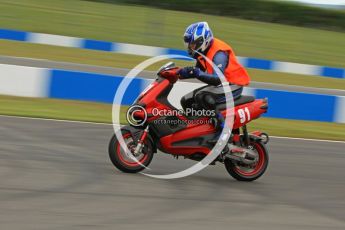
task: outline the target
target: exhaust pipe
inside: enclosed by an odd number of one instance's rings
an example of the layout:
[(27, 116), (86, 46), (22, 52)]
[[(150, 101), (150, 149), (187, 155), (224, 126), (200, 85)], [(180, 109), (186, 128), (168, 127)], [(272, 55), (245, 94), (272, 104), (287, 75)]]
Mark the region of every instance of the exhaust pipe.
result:
[(254, 152), (253, 154), (250, 150), (245, 150), (237, 148), (231, 150), (226, 154), (225, 155), (226, 158), (236, 161), (246, 164), (252, 164), (257, 162), (257, 158)]

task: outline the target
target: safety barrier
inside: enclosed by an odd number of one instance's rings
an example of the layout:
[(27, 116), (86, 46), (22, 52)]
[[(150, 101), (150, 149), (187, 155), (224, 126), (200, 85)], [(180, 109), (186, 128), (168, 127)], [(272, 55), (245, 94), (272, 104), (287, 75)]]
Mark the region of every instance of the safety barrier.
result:
[[(106, 103), (112, 103), (115, 93), (124, 77), (91, 73), (31, 67), (0, 64), (0, 94), (29, 97), (39, 97), (97, 102)], [(264, 116), (276, 118), (345, 123), (345, 97), (328, 95), (281, 91), (264, 89), (247, 88), (244, 93), (252, 95), (258, 98), (269, 97), (269, 112)], [(130, 105), (137, 98), (140, 93), (153, 79), (134, 78), (126, 90), (123, 98), (121, 104), (126, 105)], [(201, 83), (190, 83), (180, 81), (173, 89), (168, 99), (177, 107), (179, 106), (179, 99), (186, 93), (202, 85)]]
[[(41, 44), (60, 46), (102, 51), (145, 56), (153, 56), (171, 54), (187, 55), (187, 53), (183, 50), (150, 46), (113, 42), (64, 36), (29, 32), (5, 29), (0, 29), (0, 39), (18, 41)], [(294, 63), (268, 60), (248, 57), (239, 57), (239, 61), (247, 68), (259, 69), (296, 74), (321, 76), (335, 78), (345, 78), (345, 68), (340, 68)]]

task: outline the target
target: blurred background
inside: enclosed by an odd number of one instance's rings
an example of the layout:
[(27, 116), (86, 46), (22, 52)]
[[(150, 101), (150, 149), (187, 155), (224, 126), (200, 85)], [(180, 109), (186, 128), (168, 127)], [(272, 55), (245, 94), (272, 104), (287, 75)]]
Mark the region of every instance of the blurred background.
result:
[[(344, 139), (345, 135), (345, 12), (343, 0), (162, 0), (0, 0), (0, 229), (45, 229), (172, 229), (235, 229), (239, 230), (258, 229), (272, 230), (311, 229), (345, 229)], [(175, 180), (162, 180), (150, 178), (140, 174), (127, 174), (117, 171), (110, 162), (107, 148), (113, 132), (111, 113), (113, 98), (124, 75), (142, 61), (159, 54), (185, 54), (182, 38), (186, 26), (198, 21), (207, 21), (215, 36), (227, 42), (233, 47), (241, 62), (249, 71), (252, 81), (245, 93), (261, 98), (269, 97), (269, 112), (248, 125), (249, 131), (259, 129), (269, 134), (270, 165), (264, 176), (252, 183), (241, 183), (231, 179), (222, 164), (213, 165), (192, 176)], [(159, 153), (154, 156), (149, 173), (166, 174), (185, 169), (196, 162)], [(155, 72), (163, 62), (149, 67), (134, 80), (126, 91), (122, 106), (122, 115), (146, 85), (154, 79)], [(173, 99), (178, 102), (180, 97), (196, 85), (192, 82), (176, 88)], [(178, 66), (194, 65), (190, 60), (174, 60)]]

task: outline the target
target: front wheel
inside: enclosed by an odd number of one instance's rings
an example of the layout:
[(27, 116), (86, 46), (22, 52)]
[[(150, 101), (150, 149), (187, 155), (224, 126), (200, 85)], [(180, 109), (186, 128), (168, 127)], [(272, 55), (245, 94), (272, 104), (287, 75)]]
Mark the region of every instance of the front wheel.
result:
[(136, 173), (141, 171), (145, 169), (149, 165), (152, 160), (154, 154), (153, 150), (153, 146), (150, 140), (144, 140), (144, 146), (141, 153), (135, 156), (134, 156), (133, 152), (136, 147), (136, 143), (130, 131), (125, 130), (121, 130), (121, 134), (123, 138), (124, 142), (127, 147), (127, 151), (122, 148), (119, 141), (115, 134), (111, 139), (109, 145), (109, 156), (114, 166), (118, 169), (123, 172), (130, 173)]
[(227, 159), (224, 161), (225, 167), (229, 174), (234, 178), (240, 181), (253, 181), (257, 179), (263, 175), (267, 168), (269, 160), (269, 157), (268, 152), (264, 144), (260, 142), (251, 142), (249, 146), (250, 146), (253, 151), (257, 156), (257, 162), (253, 164), (249, 165), (234, 161), (230, 159)]

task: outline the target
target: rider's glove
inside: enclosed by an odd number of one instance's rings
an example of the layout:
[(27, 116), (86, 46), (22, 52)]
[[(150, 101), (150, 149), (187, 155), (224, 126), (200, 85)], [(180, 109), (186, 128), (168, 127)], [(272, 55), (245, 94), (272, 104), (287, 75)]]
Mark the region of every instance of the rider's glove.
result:
[(199, 68), (193, 67), (185, 67), (181, 69), (180, 70), (178, 73), (180, 75), (180, 79), (197, 78), (199, 76), (200, 70)]

